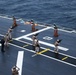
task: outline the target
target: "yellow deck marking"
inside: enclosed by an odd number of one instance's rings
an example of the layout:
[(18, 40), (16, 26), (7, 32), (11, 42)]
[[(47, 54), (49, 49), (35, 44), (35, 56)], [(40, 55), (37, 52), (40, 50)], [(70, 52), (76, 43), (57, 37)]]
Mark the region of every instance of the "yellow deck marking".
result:
[(9, 42), (11, 42), (16, 38), (12, 38), (14, 39), (9, 40)]
[(9, 40), (9, 42), (12, 42), (14, 40)]
[(33, 57), (37, 55), (41, 54), (48, 51), (49, 50), (51, 49), (48, 48), (46, 49), (41, 51), (31, 56)]
[(29, 45), (25, 45), (22, 47), (27, 47)]
[(40, 51), (42, 52), (40, 52), (36, 54), (41, 54), (51, 49), (47, 48), (47, 49)]
[(65, 56), (67, 57), (62, 58), (62, 60), (65, 60), (69, 57)]

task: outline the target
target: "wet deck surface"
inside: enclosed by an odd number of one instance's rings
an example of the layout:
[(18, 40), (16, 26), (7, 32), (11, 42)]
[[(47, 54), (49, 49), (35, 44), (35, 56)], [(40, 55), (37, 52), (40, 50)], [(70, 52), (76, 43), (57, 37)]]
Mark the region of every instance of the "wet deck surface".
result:
[[(11, 75), (11, 70), (12, 66), (16, 65), (17, 61), (18, 54), (21, 50), (22, 51), (24, 52), (22, 66), (22, 71), (21, 75), (76, 75), (76, 49), (75, 51), (76, 47), (76, 33), (75, 33), (71, 31), (64, 30), (63, 32), (63, 30), (59, 30), (59, 37), (54, 37), (53, 35), (53, 31), (54, 31), (52, 27), (47, 27), (37, 26), (35, 27), (39, 30), (35, 32), (31, 32), (31, 25), (25, 25), (19, 21), (18, 20), (18, 25), (14, 30), (13, 28), (12, 34), (13, 40), (9, 42), (9, 47), (7, 48), (5, 48), (5, 53), (0, 52), (0, 74), (3, 75)], [(13, 23), (12, 20), (1, 18), (0, 19), (0, 39), (4, 36), (9, 28), (12, 24)], [(31, 39), (33, 34), (36, 34), (34, 33), (38, 33), (37, 39), (38, 37), (40, 44), (40, 50), (39, 54), (35, 54), (35, 53), (34, 49), (32, 45), (32, 41)], [(59, 54), (54, 53), (54, 42), (58, 39), (62, 39), (62, 42), (60, 43)], [(20, 62), (22, 60), (21, 58)]]

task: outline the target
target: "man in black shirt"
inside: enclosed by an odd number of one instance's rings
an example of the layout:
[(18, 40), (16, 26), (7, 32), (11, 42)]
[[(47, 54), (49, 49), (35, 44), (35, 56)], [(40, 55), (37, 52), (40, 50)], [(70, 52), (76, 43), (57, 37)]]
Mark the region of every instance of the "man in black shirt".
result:
[(1, 51), (4, 52), (6, 52), (4, 50), (4, 46), (5, 40), (3, 39), (5, 38), (1, 39), (0, 43), (1, 41)]

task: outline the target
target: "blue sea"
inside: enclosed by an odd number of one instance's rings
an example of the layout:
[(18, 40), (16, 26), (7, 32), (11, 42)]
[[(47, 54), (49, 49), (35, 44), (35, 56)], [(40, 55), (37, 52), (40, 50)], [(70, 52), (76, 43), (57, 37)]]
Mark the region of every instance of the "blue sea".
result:
[(56, 24), (58, 26), (64, 27), (66, 28), (70, 28), (76, 30), (76, 0), (0, 0), (0, 16), (3, 15), (14, 16), (16, 17), (25, 19), (30, 20), (32, 19), (38, 23), (49, 24), (53, 24), (51, 25)]

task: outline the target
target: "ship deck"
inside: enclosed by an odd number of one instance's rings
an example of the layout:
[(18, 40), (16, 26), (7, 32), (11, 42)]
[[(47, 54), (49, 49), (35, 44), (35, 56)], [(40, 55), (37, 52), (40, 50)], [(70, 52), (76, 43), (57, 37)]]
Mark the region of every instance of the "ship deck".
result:
[[(0, 75), (11, 75), (11, 68), (15, 65), (16, 65), (20, 68), (19, 73), (19, 75), (76, 75), (76, 33), (75, 31), (59, 29), (58, 32), (59, 36), (58, 37), (54, 37), (53, 34), (54, 34), (54, 30), (53, 27), (49, 26), (45, 26), (41, 25), (36, 26), (36, 27), (38, 30), (39, 31), (31, 32), (31, 25), (25, 24), (21, 21), (19, 21), (21, 20), (17, 21), (18, 26), (17, 27), (13, 29), (12, 34), (13, 40), (9, 42), (9, 47), (7, 48), (5, 48), (5, 52), (3, 54), (0, 50)], [(8, 19), (1, 17), (0, 18), (0, 41), (2, 38), (7, 32), (10, 27), (13, 23), (12, 19)], [(37, 39), (38, 37), (40, 45), (40, 50), (39, 54), (35, 54), (35, 52), (32, 45), (32, 35), (39, 33), (38, 34)], [(59, 52), (58, 54), (54, 53), (54, 42), (58, 39), (62, 39), (62, 40), (59, 46)], [(1, 49), (1, 45), (0, 47)]]

